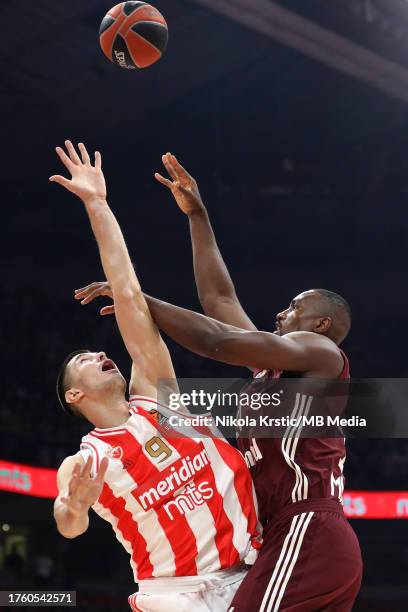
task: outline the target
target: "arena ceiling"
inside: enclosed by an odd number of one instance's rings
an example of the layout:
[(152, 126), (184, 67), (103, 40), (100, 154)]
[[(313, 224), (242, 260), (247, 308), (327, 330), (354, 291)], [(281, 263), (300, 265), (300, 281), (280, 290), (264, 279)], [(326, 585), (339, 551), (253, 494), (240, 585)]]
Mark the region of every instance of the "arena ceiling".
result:
[[(128, 151), (152, 150), (152, 142), (165, 147), (164, 135), (188, 139), (194, 131), (204, 130), (208, 113), (231, 122), (231, 148), (241, 143), (240, 126), (244, 120), (249, 127), (245, 139), (271, 140), (291, 139), (291, 128), (297, 129), (295, 141), (316, 137), (316, 118), (343, 116), (365, 130), (358, 101), (370, 94), (369, 78), (349, 77), (347, 69), (338, 71), (327, 59), (328, 51), (323, 47), (310, 54), (299, 44), (290, 44), (279, 35), (284, 28), (278, 26), (272, 33), (273, 19), (262, 33), (255, 27), (250, 14), (257, 15), (260, 5), (279, 11), (283, 6), (267, 0), (245, 0), (245, 12), (241, 8), (242, 0), (162, 0), (157, 4), (169, 22), (170, 39), (166, 56), (154, 67), (134, 74), (111, 65), (101, 53), (98, 43), (99, 22), (111, 5), (111, 0), (72, 0), (64, 2), (12, 0), (2, 10), (1, 65), (3, 84), (0, 93), (2, 115), (3, 173), (11, 180), (21, 175), (19, 165), (23, 163), (27, 173), (45, 171), (55, 144), (66, 136), (95, 141), (95, 133), (100, 135), (101, 146), (114, 138), (125, 143)], [(401, 14), (402, 3), (398, 0), (381, 5), (397, 12), (392, 23), (399, 23), (401, 32), (385, 26), (378, 13), (381, 1), (369, 5), (377, 10), (373, 19), (367, 12), (367, 0), (337, 0), (329, 4), (316, 0), (305, 3), (293, 0), (279, 3), (292, 12), (293, 18), (287, 22), (319, 25), (327, 40), (334, 34), (361, 46), (395, 66), (395, 74), (382, 74), (387, 82), (380, 85), (381, 94), (372, 94), (374, 101), (382, 101), (384, 96), (408, 100), (408, 51)], [(295, 127), (288, 124), (287, 108), (296, 109)], [(390, 108), (402, 113), (401, 103), (392, 101)], [(371, 70), (370, 79), (375, 82), (377, 76)], [(235, 18), (230, 15), (231, 5), (235, 10)], [(368, 108), (371, 122), (373, 110)]]

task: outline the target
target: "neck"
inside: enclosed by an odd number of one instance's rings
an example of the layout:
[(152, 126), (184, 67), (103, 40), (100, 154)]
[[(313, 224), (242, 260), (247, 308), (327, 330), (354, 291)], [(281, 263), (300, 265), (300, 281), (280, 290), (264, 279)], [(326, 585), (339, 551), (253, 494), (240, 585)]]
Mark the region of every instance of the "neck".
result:
[(117, 398), (102, 405), (100, 403), (88, 411), (89, 419), (95, 427), (104, 429), (119, 426), (125, 423), (129, 417), (129, 405), (125, 398), (118, 399)]

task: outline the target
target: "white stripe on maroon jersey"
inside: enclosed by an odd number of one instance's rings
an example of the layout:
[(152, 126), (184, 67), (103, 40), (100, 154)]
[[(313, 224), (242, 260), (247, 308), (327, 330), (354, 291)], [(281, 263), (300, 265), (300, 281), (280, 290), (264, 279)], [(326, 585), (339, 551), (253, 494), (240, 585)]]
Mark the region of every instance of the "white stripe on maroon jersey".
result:
[(261, 605), (258, 612), (265, 612), (265, 609), (268, 603), (271, 591), (274, 586), (276, 582), (277, 578), (281, 571), (282, 565), (288, 553), (288, 547), (292, 541), (295, 536), (297, 527), (299, 522), (300, 515), (295, 515), (292, 519), (290, 527), (288, 532), (283, 543), (281, 551), (278, 559), (274, 567), (274, 570), (265, 592)]
[[(301, 545), (302, 545), (305, 533), (310, 521), (314, 514), (314, 512), (309, 512), (301, 528), (300, 534), (289, 566), (286, 571), (286, 572), (279, 594), (278, 594), (273, 608), (273, 612), (278, 612), (280, 605), (282, 599), (288, 582), (290, 578), (295, 564), (298, 558), (300, 550)], [(267, 612), (271, 612), (273, 603), (273, 593), (268, 606)]]
[[(303, 426), (301, 420), (298, 426), (289, 426), (285, 432), (284, 438), (282, 440), (281, 447), (285, 460), (295, 473), (296, 477), (296, 481), (292, 491), (292, 502), (300, 501), (307, 498), (308, 494), (308, 479), (294, 459), (298, 443)], [(308, 416), (313, 398), (314, 397), (296, 393), (295, 405), (290, 418), (293, 419), (301, 419)]]
[[(295, 472), (296, 480), (292, 493), (292, 502), (298, 501), (296, 495), (298, 484), (303, 481), (301, 469), (293, 460), (291, 452), (291, 447), (294, 440), (294, 435), (296, 428), (295, 426), (289, 426), (285, 432), (284, 438), (282, 440), (281, 447), (285, 460), (291, 468)], [(296, 393), (295, 405), (290, 418), (296, 419), (302, 416), (305, 400), (305, 396), (298, 393)]]
[[(307, 525), (311, 517), (315, 513), (311, 512), (308, 517), (307, 512), (293, 516), (289, 530), (286, 536), (278, 559), (275, 565), (274, 570), (266, 590), (260, 607), (258, 612), (270, 612), (272, 606), (276, 601), (277, 593), (288, 573), (292, 571), (291, 566), (287, 567), (293, 557), (296, 561), (302, 539), (305, 531), (301, 531), (304, 525)], [(284, 590), (279, 593), (280, 601), (282, 597)], [(296, 544), (300, 541), (299, 548)], [(274, 611), (279, 608), (274, 607)], [(287, 579), (285, 583), (286, 587)]]
[[(290, 456), (293, 462), (299, 469), (299, 480), (296, 491), (298, 501), (299, 500), (306, 499), (308, 494), (308, 481), (306, 476), (294, 460), (297, 447), (301, 432), (303, 428), (303, 424), (298, 426), (295, 432), (296, 436), (293, 442), (292, 449), (290, 452)], [(313, 398), (312, 396), (302, 396), (302, 407), (301, 412), (299, 416), (303, 418), (307, 418)], [(303, 495), (302, 492), (302, 485), (303, 487)]]

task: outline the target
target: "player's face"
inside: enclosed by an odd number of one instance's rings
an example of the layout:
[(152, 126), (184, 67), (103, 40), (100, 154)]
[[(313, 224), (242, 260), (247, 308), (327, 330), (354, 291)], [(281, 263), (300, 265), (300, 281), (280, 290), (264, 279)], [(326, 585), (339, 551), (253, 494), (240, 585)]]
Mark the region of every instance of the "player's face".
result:
[(277, 314), (276, 319), (276, 330), (274, 333), (281, 336), (291, 332), (300, 331), (313, 331), (316, 324), (316, 302), (319, 296), (313, 291), (306, 291), (293, 298), (287, 309)]
[(114, 362), (108, 358), (104, 352), (81, 353), (75, 356), (68, 364), (71, 386), (79, 389), (90, 399), (97, 400), (105, 393), (109, 390), (116, 389), (125, 391), (126, 383), (124, 378)]

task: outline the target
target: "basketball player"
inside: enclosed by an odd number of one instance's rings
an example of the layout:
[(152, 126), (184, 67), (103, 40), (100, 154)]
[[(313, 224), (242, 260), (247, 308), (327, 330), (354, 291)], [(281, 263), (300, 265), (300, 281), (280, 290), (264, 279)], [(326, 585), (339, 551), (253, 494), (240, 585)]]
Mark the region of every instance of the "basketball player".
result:
[[(300, 429), (288, 429), (282, 439), (238, 439), (241, 450), (248, 457), (260, 508), (260, 517), (264, 527), (264, 542), (260, 555), (233, 599), (231, 612), (266, 612), (279, 611), (296, 612), (319, 611), (345, 612), (351, 610), (360, 587), (362, 572), (362, 562), (358, 541), (343, 512), (341, 497), (344, 487), (343, 468), (346, 454), (343, 438), (300, 438)], [(250, 367), (253, 371), (257, 382), (288, 376), (334, 379), (347, 379), (349, 375), (348, 359), (339, 346), (349, 332), (351, 321), (350, 307), (342, 297), (330, 291), (319, 289), (305, 291), (295, 297), (286, 309), (276, 315), (276, 329), (274, 333), (259, 331), (244, 311), (236, 295), (234, 286), (216, 243), (207, 212), (202, 202), (195, 180), (187, 173), (174, 156), (167, 154), (162, 159), (172, 181), (156, 173), (156, 178), (171, 190), (180, 208), (189, 218), (193, 249), (195, 277), (200, 300), (207, 317), (151, 298), (147, 300), (153, 317), (160, 328), (178, 343), (197, 354), (230, 364)], [(313, 399), (297, 392), (291, 416), (297, 417), (305, 415)], [(81, 293), (82, 299), (92, 298), (104, 291), (104, 285), (96, 284)]]
[(65, 358), (58, 380), (58, 397), (64, 409), (73, 416), (84, 418), (96, 427), (83, 438), (79, 453), (65, 459), (58, 471), (58, 491), (54, 513), (58, 529), (67, 539), (76, 537), (87, 531), (90, 507), (112, 525), (115, 535), (130, 555), (135, 579), (139, 584), (139, 592), (128, 599), (133, 610), (147, 612), (166, 610), (170, 612), (225, 612), (245, 574), (241, 561), (251, 552), (259, 548), (256, 510), (252, 481), (242, 456), (222, 438), (171, 436), (166, 421), (172, 411), (156, 402), (158, 379), (176, 379), (170, 355), (150, 315), (118, 224), (106, 201), (106, 187), (98, 151), (93, 166), (84, 144), (79, 144), (80, 157), (70, 141), (66, 141), (66, 152), (58, 146), (57, 154), (72, 177), (53, 176), (50, 180), (62, 185), (82, 200), (98, 244), (103, 268), (112, 290), (119, 329), (133, 363), (130, 387), (130, 403), (125, 398), (126, 382), (115, 364), (102, 352), (79, 350)]

